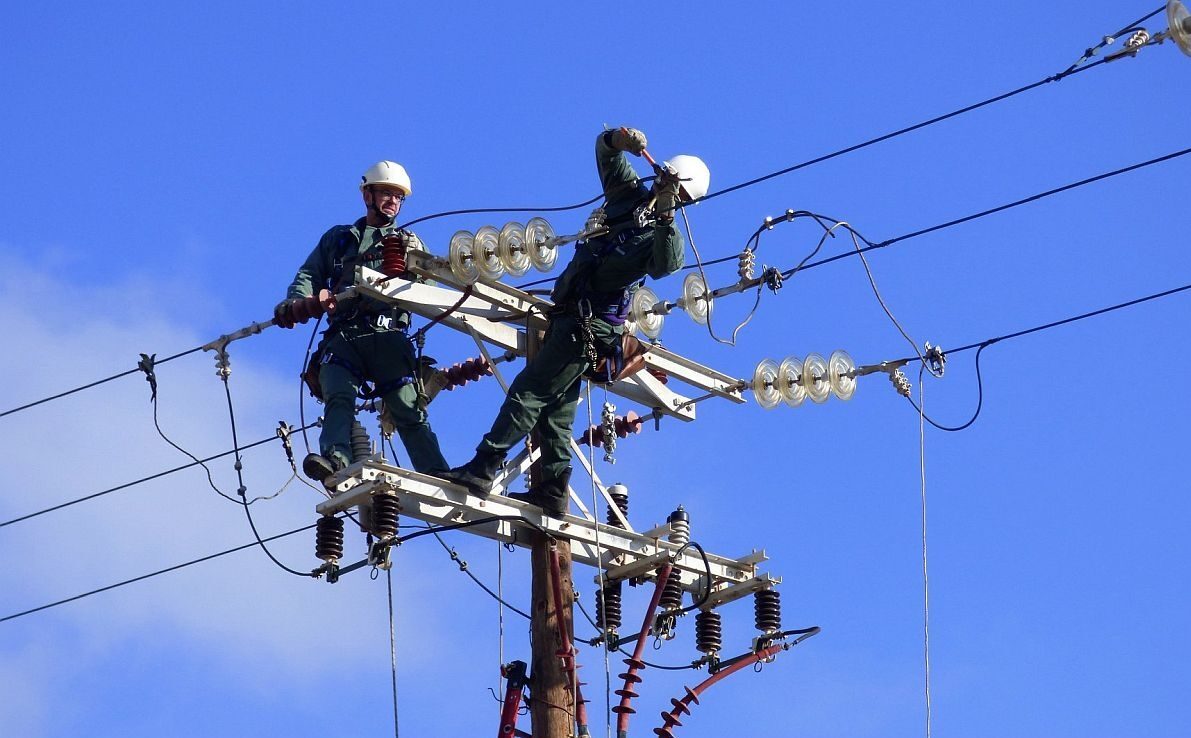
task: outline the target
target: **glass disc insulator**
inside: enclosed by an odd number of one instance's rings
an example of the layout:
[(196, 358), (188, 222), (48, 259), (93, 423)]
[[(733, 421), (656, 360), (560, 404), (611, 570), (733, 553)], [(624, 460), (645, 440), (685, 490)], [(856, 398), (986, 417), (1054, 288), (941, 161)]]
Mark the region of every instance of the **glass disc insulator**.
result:
[(498, 256), (502, 264), (509, 275), (516, 277), (524, 275), (529, 269), (531, 264), (525, 241), (525, 227), (519, 222), (509, 222), (501, 230), (498, 241)]
[(653, 308), (659, 301), (655, 293), (649, 288), (641, 286), (633, 294), (630, 305), (629, 316), (642, 334), (651, 339), (657, 339), (660, 335), (664, 320), (664, 315), (653, 312)]
[(765, 409), (773, 409), (783, 400), (777, 385), (777, 380), (779, 368), (776, 362), (771, 359), (764, 359), (756, 367), (752, 381), (752, 389), (758, 404)]
[(824, 403), (830, 395), (831, 390), (827, 375), (827, 363), (821, 355), (813, 353), (804, 359), (801, 380), (809, 399), (816, 404)]
[(469, 231), (461, 230), (454, 233), (449, 243), (448, 258), (451, 271), (462, 283), (469, 285), (475, 283), (479, 276), (479, 271), (474, 253), (474, 237)]
[(707, 325), (713, 305), (713, 299), (702, 275), (693, 271), (684, 278), (682, 292), (683, 307), (687, 314), (699, 325)]
[(540, 271), (547, 272), (553, 268), (556, 260), (558, 251), (556, 246), (550, 245), (555, 237), (555, 232), (549, 222), (540, 217), (533, 217), (527, 223), (525, 229), (525, 241), (530, 260), (533, 266)]
[(477, 230), (474, 239), (474, 257), (481, 276), (491, 280), (497, 280), (504, 274), (504, 266), (499, 257), (498, 250), (500, 233), (494, 226), (484, 226)]
[(849, 400), (854, 394), (857, 386), (857, 382), (854, 373), (856, 367), (851, 357), (844, 350), (836, 350), (831, 355), (828, 361), (828, 382), (833, 393), (842, 400)]
[(797, 407), (805, 401), (807, 393), (801, 382), (803, 361), (794, 356), (790, 356), (783, 360), (778, 368), (777, 377), (777, 386), (783, 400), (791, 407)]

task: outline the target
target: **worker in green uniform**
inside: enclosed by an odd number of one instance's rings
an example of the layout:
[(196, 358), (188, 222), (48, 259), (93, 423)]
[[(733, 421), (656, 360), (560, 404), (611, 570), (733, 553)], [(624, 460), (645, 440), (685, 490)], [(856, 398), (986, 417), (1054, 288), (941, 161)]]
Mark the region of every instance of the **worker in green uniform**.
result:
[[(335, 305), (321, 347), (322, 360), (317, 375), (325, 406), (319, 454), (310, 453), (303, 461), (303, 471), (320, 482), (352, 462), (350, 439), (356, 399), (361, 385), (372, 381), (416, 471), (438, 475), (448, 468), (424, 409), (419, 404), (417, 380), (418, 362), (409, 336), (410, 314), (401, 308), (365, 297), (356, 297)], [(380, 269), (382, 250), (387, 244), (422, 249), (421, 241), (411, 232), (397, 229), (394, 221), (411, 189), (411, 181), (402, 165), (383, 160), (364, 173), (360, 187), (367, 214), (350, 225), (337, 225), (327, 231), (296, 274), (285, 299), (275, 308), (275, 321), (280, 327), (291, 328), (295, 325), (294, 305), (324, 287), (336, 294), (352, 284), (357, 265)]]
[(541, 450), (541, 477), (527, 492), (508, 495), (540, 506), (550, 515), (559, 516), (566, 511), (571, 457), (570, 438), (583, 376), (608, 382), (623, 364), (621, 336), (633, 292), (648, 276), (657, 279), (677, 271), (684, 263), (684, 242), (673, 222), (677, 206), (703, 196), (710, 185), (707, 166), (694, 156), (678, 156), (662, 165), (652, 187), (641, 181), (624, 153), (642, 154), (648, 142), (640, 130), (623, 128), (599, 133), (596, 142), (596, 164), (605, 195), (603, 207), (606, 232), (577, 243), (575, 255), (557, 281), (551, 297), (554, 305), (541, 349), (514, 380), (492, 426), (478, 446), (474, 458), (443, 476), (480, 496), (488, 494), (509, 450), (536, 428)]

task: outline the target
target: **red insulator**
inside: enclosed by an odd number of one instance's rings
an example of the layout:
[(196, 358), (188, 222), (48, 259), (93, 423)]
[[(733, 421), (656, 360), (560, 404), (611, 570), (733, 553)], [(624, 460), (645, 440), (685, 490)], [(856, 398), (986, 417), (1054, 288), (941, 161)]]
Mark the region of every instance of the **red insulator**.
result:
[(407, 271), (406, 254), (407, 248), (405, 240), (399, 236), (390, 236), (382, 239), (382, 256), (381, 271), (387, 276), (391, 277), (404, 275)]
[[(625, 438), (630, 434), (640, 433), (642, 424), (645, 422), (645, 418), (640, 417), (634, 411), (630, 411), (623, 416), (617, 417), (614, 421), (614, 429), (618, 438)], [(603, 447), (603, 434), (602, 425), (593, 425), (586, 430), (577, 441), (582, 445), (594, 445), (598, 447)]]
[(491, 376), (493, 372), (491, 363), (485, 357), (475, 357), (461, 363), (457, 363), (444, 370), (447, 382), (444, 388), (449, 391), (458, 386), (463, 386), (469, 381), (475, 381), (485, 376)]
[(325, 312), (332, 312), (337, 304), (334, 296), (328, 289), (322, 289), (315, 295), (304, 298), (293, 304), (292, 312), (295, 323), (304, 323), (313, 318), (321, 317)]

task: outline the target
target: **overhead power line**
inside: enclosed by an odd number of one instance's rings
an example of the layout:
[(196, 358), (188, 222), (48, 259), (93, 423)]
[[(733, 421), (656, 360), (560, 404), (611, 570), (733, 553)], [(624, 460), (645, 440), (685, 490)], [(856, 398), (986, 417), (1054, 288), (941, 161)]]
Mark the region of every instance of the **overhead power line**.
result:
[[(0, 618), (1, 623), (82, 599), (87, 597), (188, 567), (258, 546), (259, 542), (255, 540), (249, 543), (173, 566), (96, 589), (71, 597)], [(316, 527), (314, 524), (269, 537), (262, 540), (269, 542), (281, 539)]]
[[(236, 449), (226, 451), (170, 469), (155, 473), (148, 476), (74, 499), (5, 521), (0, 522), (0, 528), (58, 510), (147, 482), (227, 456), (234, 454)], [(241, 451), (253, 448), (278, 439), (278, 436), (274, 435), (240, 447)]]
[[(951, 432), (962, 431), (973, 424), (981, 412), (983, 400), (983, 394), (980, 358), (984, 349), (996, 343), (1047, 330), (1079, 321), (1191, 290), (1191, 283), (1182, 286), (1085, 313), (1026, 329), (988, 339), (946, 351), (945, 354), (949, 356), (977, 348), (975, 364), (978, 387), (978, 402), (972, 417), (962, 424), (955, 426), (948, 426), (941, 424), (926, 416), (912, 398), (907, 395), (907, 399), (917, 412), (921, 414), (925, 420), (937, 429)], [(894, 363), (908, 363), (922, 360), (917, 356), (900, 360)]]
[[(891, 245), (968, 222), (1097, 182), (1181, 157), (1191, 153), (1191, 148), (1186, 148), (1175, 152), (1073, 182), (1001, 205), (879, 242), (872, 242), (859, 233), (856, 233), (867, 245), (859, 250), (852, 250), (800, 266), (782, 274), (786, 279), (796, 271), (802, 271)], [(737, 260), (737, 254), (711, 262), (705, 262), (704, 266), (728, 260)]]
[[(4, 417), (29, 408), (76, 393), (80, 391), (106, 383), (142, 371), (140, 366), (57, 394), (1, 412), (0, 418)], [(157, 365), (203, 350), (201, 345), (156, 361)]]

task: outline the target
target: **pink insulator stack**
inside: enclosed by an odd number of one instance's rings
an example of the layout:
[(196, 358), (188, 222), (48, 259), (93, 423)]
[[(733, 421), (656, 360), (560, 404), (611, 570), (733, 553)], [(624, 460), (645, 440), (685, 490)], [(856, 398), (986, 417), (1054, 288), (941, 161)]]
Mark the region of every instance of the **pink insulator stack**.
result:
[(465, 385), (468, 381), (476, 381), (485, 376), (490, 376), (494, 373), (491, 364), (485, 357), (475, 357), (442, 370), (447, 382), (443, 388), (450, 391), (457, 387)]
[[(615, 432), (618, 438), (625, 438), (630, 434), (640, 433), (641, 427), (645, 420), (633, 411), (629, 411), (625, 415), (617, 417), (614, 422)], [(593, 425), (586, 430), (578, 440), (579, 444), (603, 447), (603, 434), (602, 425)]]

